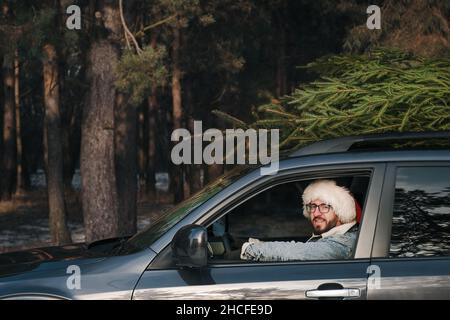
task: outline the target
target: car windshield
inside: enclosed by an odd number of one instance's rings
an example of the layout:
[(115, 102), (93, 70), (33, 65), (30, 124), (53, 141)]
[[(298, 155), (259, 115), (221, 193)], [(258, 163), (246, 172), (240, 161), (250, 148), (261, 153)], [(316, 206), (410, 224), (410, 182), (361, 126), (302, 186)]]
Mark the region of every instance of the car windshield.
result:
[(142, 249), (150, 246), (155, 241), (193, 210), (208, 200), (242, 176), (255, 168), (255, 166), (246, 165), (237, 167), (221, 176), (206, 186), (201, 190), (189, 198), (162, 214), (160, 218), (153, 223), (146, 229), (138, 233), (129, 239), (127, 243), (130, 247)]

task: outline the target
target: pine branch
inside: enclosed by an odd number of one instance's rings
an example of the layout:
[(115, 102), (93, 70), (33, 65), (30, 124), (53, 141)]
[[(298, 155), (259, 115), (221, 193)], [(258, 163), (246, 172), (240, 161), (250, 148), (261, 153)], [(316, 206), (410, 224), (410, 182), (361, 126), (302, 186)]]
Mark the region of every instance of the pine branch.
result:
[(398, 51), (387, 50), (377, 50), (370, 55), (354, 56), (344, 55), (324, 57), (305, 67), (319, 73), (321, 79), (295, 89), (292, 94), (281, 99), (281, 103), (264, 105), (256, 109), (258, 119), (247, 126), (257, 128), (273, 128), (278, 126), (282, 138), (280, 146), (285, 149), (302, 146), (316, 140), (340, 136), (399, 131), (449, 130), (450, 124), (450, 59), (428, 60)]

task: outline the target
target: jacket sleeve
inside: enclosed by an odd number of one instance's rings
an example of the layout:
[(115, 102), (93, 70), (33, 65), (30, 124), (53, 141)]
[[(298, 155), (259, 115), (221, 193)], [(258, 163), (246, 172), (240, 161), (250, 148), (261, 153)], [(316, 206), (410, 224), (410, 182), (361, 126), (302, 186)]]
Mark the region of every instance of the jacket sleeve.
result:
[(246, 260), (263, 261), (278, 261), (301, 260), (321, 260), (346, 259), (351, 258), (356, 239), (356, 233), (347, 233), (342, 235), (332, 236), (313, 242), (308, 242), (304, 243), (291, 241), (292, 242), (271, 242), (245, 243), (242, 248), (241, 258)]

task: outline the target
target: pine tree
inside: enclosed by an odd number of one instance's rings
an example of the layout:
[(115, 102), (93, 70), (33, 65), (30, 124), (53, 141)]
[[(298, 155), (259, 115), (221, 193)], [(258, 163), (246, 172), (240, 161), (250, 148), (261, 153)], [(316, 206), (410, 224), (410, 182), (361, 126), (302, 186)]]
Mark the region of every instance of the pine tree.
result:
[[(361, 55), (340, 55), (325, 57), (307, 65), (306, 68), (319, 74), (321, 79), (299, 87), (290, 95), (284, 97), (281, 101), (260, 106), (255, 113), (256, 121), (248, 125), (253, 128), (280, 128), (280, 149), (293, 149), (318, 140), (342, 136), (400, 131), (450, 130), (450, 59), (430, 60), (399, 51), (377, 49), (369, 54)], [(230, 117), (225, 117), (216, 111), (217, 115), (230, 121)], [(241, 123), (231, 120), (234, 124), (242, 127)]]
[[(351, 29), (344, 43), (344, 49), (350, 52), (356, 53), (366, 52), (373, 49), (383, 47), (393, 47), (422, 56), (431, 57), (448, 57), (450, 53), (450, 2), (437, 0), (384, 0), (380, 2), (381, 14), (381, 30), (369, 30), (366, 26), (366, 21), (360, 21), (360, 24)], [(347, 3), (342, 3), (344, 10), (356, 10), (363, 11), (365, 5), (357, 2), (349, 2)], [(361, 15), (361, 19), (366, 18)]]

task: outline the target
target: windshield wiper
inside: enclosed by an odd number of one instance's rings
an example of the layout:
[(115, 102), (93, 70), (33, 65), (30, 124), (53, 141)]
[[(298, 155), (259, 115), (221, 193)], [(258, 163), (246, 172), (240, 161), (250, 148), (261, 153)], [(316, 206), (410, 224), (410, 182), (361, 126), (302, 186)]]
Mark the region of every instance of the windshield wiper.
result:
[(129, 236), (123, 236), (125, 237), (120, 237), (104, 239), (96, 241), (93, 242), (88, 245), (88, 250), (103, 252), (108, 253), (114, 253), (123, 247), (123, 244), (131, 237)]

